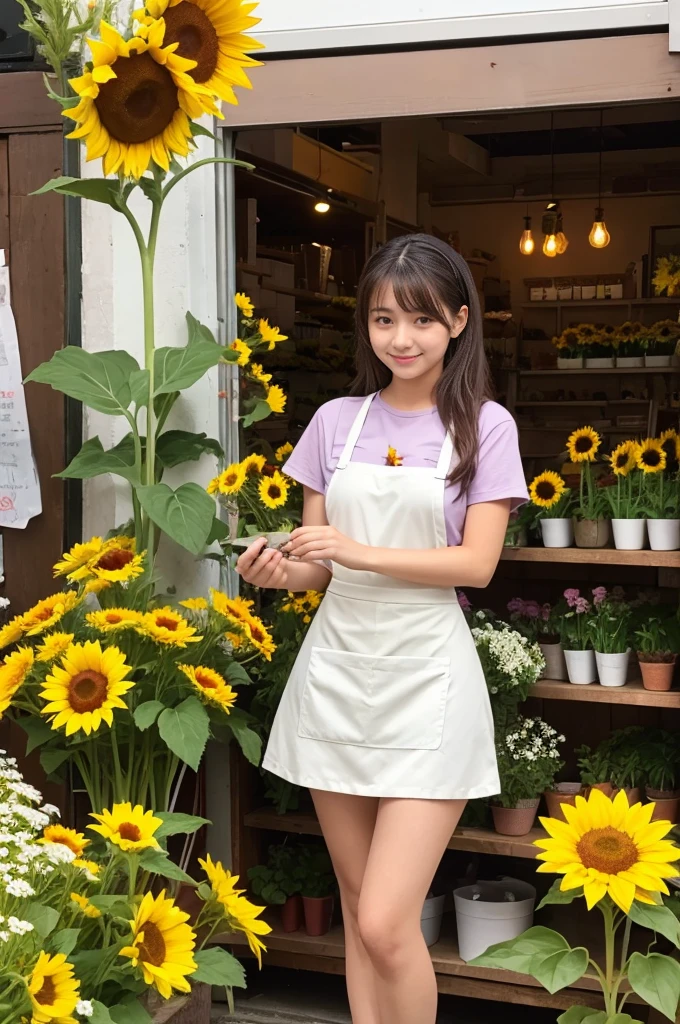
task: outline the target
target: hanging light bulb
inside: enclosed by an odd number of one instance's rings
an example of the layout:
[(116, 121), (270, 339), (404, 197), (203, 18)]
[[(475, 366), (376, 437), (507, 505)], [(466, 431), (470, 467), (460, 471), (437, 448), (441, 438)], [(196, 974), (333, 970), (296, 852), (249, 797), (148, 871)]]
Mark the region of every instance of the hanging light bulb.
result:
[(563, 229), (562, 215), (560, 211), (558, 215), (556, 236), (557, 248), (557, 254), (561, 255), (568, 249), (569, 241)]
[(531, 217), (527, 215), (524, 217), (525, 227), (520, 239), (519, 246), (520, 252), (524, 255), (531, 255), (534, 251), (535, 247), (535, 243), (531, 229)]
[(600, 249), (605, 247), (611, 242), (611, 237), (606, 227), (604, 220), (604, 212), (602, 207), (597, 207), (595, 213), (595, 218), (589, 236), (589, 242), (592, 247)]
[(544, 240), (542, 249), (543, 254), (551, 258), (556, 257), (558, 253), (558, 245), (557, 236), (553, 233), (551, 234), (546, 234)]
[(557, 237), (559, 204), (552, 200), (546, 207), (542, 220), (542, 228), (544, 235), (542, 251), (545, 256), (552, 258), (557, 257), (559, 247)]

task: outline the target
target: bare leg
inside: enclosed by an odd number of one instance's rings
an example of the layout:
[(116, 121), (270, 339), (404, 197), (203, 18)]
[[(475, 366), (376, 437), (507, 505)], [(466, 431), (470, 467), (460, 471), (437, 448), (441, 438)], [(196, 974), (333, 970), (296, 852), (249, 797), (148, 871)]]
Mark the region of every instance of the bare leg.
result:
[(318, 791), (313, 791), (312, 795), (340, 888), (345, 931), (347, 988), (353, 1024), (389, 1024), (392, 1018), (386, 1017), (381, 1021), (374, 968), (360, 938), (358, 923), (358, 909), (364, 874), (373, 836), (378, 808), (378, 799)]
[(435, 1024), (437, 1009), (437, 987), (431, 959), (421, 931), (420, 920), (424, 901), (442, 856), (464, 809), (466, 801), (381, 799), (368, 861), (363, 879), (359, 908), (359, 934), (377, 974), (381, 1021), (391, 1024)]

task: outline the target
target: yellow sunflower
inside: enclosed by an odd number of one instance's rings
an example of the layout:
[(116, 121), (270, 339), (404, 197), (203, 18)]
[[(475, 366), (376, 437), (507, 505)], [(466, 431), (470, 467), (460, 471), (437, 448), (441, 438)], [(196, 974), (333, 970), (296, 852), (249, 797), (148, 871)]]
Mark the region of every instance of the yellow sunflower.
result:
[(588, 461), (589, 462), (595, 461), (596, 454), (601, 444), (601, 437), (591, 426), (585, 426), (574, 431), (568, 439), (567, 446), (571, 462), (575, 463)]
[[(243, 367), (248, 365), (251, 355), (251, 349), (245, 342), (238, 338), (229, 345), (230, 350), (237, 352), (240, 355), (237, 361), (237, 365)], [(188, 4), (190, 0), (183, 0), (181, 1)]]
[(284, 413), (287, 397), (281, 387), (277, 385), (273, 385), (267, 388), (266, 401), (273, 413), (279, 414)]
[(50, 596), (40, 601), (22, 616), (23, 631), (29, 636), (37, 635), (48, 630), (57, 623), (78, 604), (78, 598), (75, 592), (67, 590)]
[(400, 456), (395, 448), (389, 445), (385, 463), (388, 466), (392, 466), (397, 467), (403, 465), (403, 457)]
[(166, 26), (165, 44), (178, 44), (177, 52), (180, 57), (196, 62), (189, 74), (194, 81), (219, 98), (234, 105), (238, 102), (232, 87), (252, 88), (243, 68), (260, 66), (260, 62), (247, 55), (247, 51), (263, 48), (263, 44), (244, 34), (259, 23), (260, 19), (251, 16), (258, 3), (239, 0), (146, 0), (147, 22), (155, 18), (163, 18)]
[(235, 895), (242, 895), (246, 890), (236, 890), (235, 885), (239, 880), (239, 876), (232, 875), (230, 871), (225, 870), (221, 862), (217, 861), (213, 862), (210, 854), (207, 854), (205, 860), (198, 858), (199, 865), (202, 867), (213, 891), (213, 895), (217, 898), (220, 893), (223, 895), (227, 893)]
[(93, 861), (82, 858), (77, 858), (72, 862), (72, 866), (79, 868), (84, 871), (91, 881), (98, 881), (97, 877), (101, 870), (100, 865)]
[(33, 665), (34, 661), (33, 651), (27, 647), (21, 647), (7, 656), (0, 664), (0, 717), (9, 706), (16, 693), (20, 689)]
[(282, 474), (276, 469), (271, 477), (263, 477), (258, 488), (258, 493), (260, 500), (267, 508), (274, 509), (281, 507), (286, 504), (289, 496), (289, 487), (288, 483)]
[(242, 647), (245, 641), (244, 636), (231, 632), (227, 631), (225, 634), (225, 639), (230, 643), (232, 648), (236, 650)]
[(126, 608), (109, 608), (86, 614), (87, 623), (100, 632), (106, 633), (139, 625), (143, 619), (141, 612)]
[(0, 649), (17, 642), (23, 635), (25, 631), (24, 616), (15, 616), (11, 621), (0, 628)]
[(61, 632), (56, 632), (46, 636), (42, 644), (38, 645), (36, 649), (37, 653), (36, 658), (37, 662), (51, 662), (61, 655), (68, 649), (74, 638), (74, 634)]
[(276, 460), (280, 463), (284, 461), (288, 455), (292, 453), (293, 449), (293, 445), (289, 442), (287, 442), (276, 450), (275, 455)]
[(160, 644), (184, 648), (187, 644), (201, 641), (203, 637), (195, 635), (197, 631), (196, 627), (190, 625), (186, 619), (170, 607), (167, 606), (142, 615), (138, 630)]
[(209, 667), (201, 666), (184, 665), (180, 664), (179, 668), (187, 677), (198, 693), (210, 703), (215, 705), (228, 714), (237, 699), (237, 695), (230, 685), (219, 673)]
[(254, 306), (252, 301), (245, 293), (237, 292), (235, 296), (235, 303), (238, 309), (243, 313), (245, 318), (249, 319), (253, 317), (254, 311)]
[(259, 364), (255, 363), (251, 363), (249, 369), (250, 376), (264, 386), (267, 386), (271, 381), (273, 375), (265, 373), (263, 367)]
[(637, 443), (631, 440), (627, 440), (618, 445), (616, 449), (612, 452), (609, 458), (613, 472), (618, 476), (626, 477), (636, 464), (636, 459)]
[(629, 806), (626, 794), (621, 790), (613, 801), (598, 790), (592, 790), (588, 799), (576, 796), (576, 806), (561, 805), (567, 822), (549, 818), (540, 818), (550, 838), (534, 842), (542, 851), (536, 858), (545, 862), (538, 867), (539, 872), (562, 874), (561, 891), (583, 888), (587, 905), (590, 910), (607, 894), (627, 914), (635, 899), (648, 903), (655, 903), (651, 893), (669, 893), (664, 879), (676, 876), (679, 852), (670, 841), (663, 839), (674, 826), (668, 821), (650, 822), (655, 804)]
[(272, 654), (276, 651), (276, 646), (271, 635), (267, 630), (262, 621), (257, 616), (250, 616), (246, 621), (240, 624), (245, 633), (247, 640), (264, 656), (267, 661), (271, 661)]
[(101, 912), (94, 906), (90, 902), (88, 898), (76, 892), (72, 892), (70, 895), (71, 900), (76, 903), (84, 915), (89, 918), (95, 919), (101, 917)]
[(90, 840), (85, 838), (84, 834), (58, 824), (46, 826), (39, 842), (43, 844), (57, 844), (65, 846), (70, 850), (78, 857), (83, 853), (86, 847), (90, 844)]
[(287, 336), (282, 335), (278, 327), (270, 325), (267, 319), (260, 319), (258, 325), (258, 330), (263, 342), (267, 343), (269, 351), (273, 350), (277, 343), (287, 340)]
[(655, 438), (648, 438), (636, 447), (636, 466), (646, 474), (652, 474), (666, 470), (666, 453), (661, 441)]
[(125, 852), (137, 852), (147, 848), (159, 849), (159, 844), (155, 837), (155, 833), (162, 823), (162, 819), (155, 817), (152, 811), (145, 811), (141, 805), (132, 806), (130, 802), (112, 805), (111, 810), (105, 809), (100, 813), (89, 814), (100, 824), (88, 825), (89, 829), (98, 833), (106, 840), (117, 846)]
[(192, 611), (202, 611), (208, 609), (208, 604), (205, 598), (200, 597), (198, 598), (190, 598), (179, 602), (180, 605)]
[(232, 619), (240, 623), (248, 620), (251, 616), (251, 610), (254, 605), (254, 601), (238, 596), (230, 598), (222, 592), (215, 589), (211, 588), (210, 592), (211, 596), (211, 603), (213, 610), (225, 617)]
[(244, 890), (237, 890), (235, 886), (240, 876), (232, 876), (230, 872), (225, 870), (220, 862), (213, 862), (209, 856), (204, 860), (199, 859), (199, 863), (204, 870), (211, 886), (214, 899), (221, 905), (231, 931), (242, 931), (245, 935), (251, 950), (261, 966), (261, 953), (267, 949), (257, 936), (270, 934), (272, 928), (265, 922), (256, 918), (266, 908), (253, 905), (243, 895)]
[(170, 999), (174, 990), (186, 993), (192, 991), (187, 977), (197, 971), (197, 965), (193, 957), (196, 939), (194, 932), (187, 923), (190, 916), (179, 909), (171, 898), (166, 898), (164, 890), (155, 897), (150, 891), (145, 894), (131, 924), (132, 932), (132, 944), (120, 950), (120, 955), (131, 959), (135, 967), (141, 966), (145, 983), (156, 988), (163, 999)]
[(107, 580), (93, 578), (86, 582), (83, 589), (83, 595), (91, 594), (97, 594), (111, 587), (112, 584)]
[(252, 454), (242, 459), (241, 466), (248, 478), (258, 476), (262, 471), (266, 463), (266, 459), (264, 455), (258, 454)]
[(42, 950), (27, 982), (28, 990), (33, 1010), (33, 1021), (48, 1024), (52, 1021), (56, 1024), (61, 1019), (70, 1019), (80, 998), (79, 988), (80, 984), (74, 974), (74, 966), (68, 962), (65, 954), (50, 955)]
[(207, 490), (211, 494), (229, 495), (238, 493), (245, 483), (246, 477), (242, 464), (238, 463), (234, 463), (229, 466), (209, 483)]
[(144, 573), (143, 554), (136, 554), (134, 538), (118, 537), (107, 542), (99, 554), (73, 576), (76, 580), (79, 573), (88, 574), (109, 583), (128, 582)]
[(545, 471), (533, 479), (529, 487), (529, 491), (532, 502), (539, 507), (549, 509), (558, 503), (567, 489), (565, 482), (557, 472)]
[(670, 428), (661, 434), (659, 439), (666, 454), (666, 461), (668, 468), (675, 463), (680, 462), (680, 436), (675, 429)]
[(167, 172), (173, 155), (187, 156), (192, 146), (190, 119), (199, 117), (204, 113), (220, 114), (208, 92), (197, 85), (186, 73), (196, 65), (174, 52), (178, 47), (164, 44), (165, 23), (161, 20), (150, 24), (144, 33), (126, 41), (113, 27), (102, 21), (100, 25), (101, 41), (88, 40), (92, 56), (92, 67), (70, 83), (80, 100), (77, 106), (66, 109), (63, 114), (78, 125), (68, 138), (85, 139), (88, 160), (102, 158), (105, 175), (118, 173), (139, 179), (153, 162)]
[(54, 665), (44, 684), (40, 697), (48, 702), (41, 713), (50, 717), (51, 728), (55, 730), (65, 726), (66, 735), (70, 736), (82, 728), (88, 736), (98, 730), (104, 721), (110, 727), (113, 723), (113, 709), (128, 707), (121, 698), (135, 683), (126, 677), (132, 668), (126, 662), (124, 653), (113, 645), (102, 650), (99, 641), (92, 642), (88, 641), (83, 644), (73, 644), (68, 648), (59, 665)]
[(84, 543), (77, 543), (67, 552), (62, 555), (62, 559), (53, 566), (54, 576), (63, 575), (69, 577), (77, 570), (88, 563), (101, 551), (104, 542), (101, 537), (94, 537)]

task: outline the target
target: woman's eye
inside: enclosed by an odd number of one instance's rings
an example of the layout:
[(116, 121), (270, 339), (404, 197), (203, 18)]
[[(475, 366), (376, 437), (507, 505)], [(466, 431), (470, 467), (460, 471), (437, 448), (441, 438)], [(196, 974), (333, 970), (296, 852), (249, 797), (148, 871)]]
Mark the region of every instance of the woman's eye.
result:
[(423, 316), (418, 318), (417, 323), (426, 325), (432, 323), (432, 319), (426, 316)]
[(383, 325), (387, 325), (391, 323), (390, 319), (386, 316), (380, 316), (382, 317), (377, 317), (376, 322), (379, 324)]

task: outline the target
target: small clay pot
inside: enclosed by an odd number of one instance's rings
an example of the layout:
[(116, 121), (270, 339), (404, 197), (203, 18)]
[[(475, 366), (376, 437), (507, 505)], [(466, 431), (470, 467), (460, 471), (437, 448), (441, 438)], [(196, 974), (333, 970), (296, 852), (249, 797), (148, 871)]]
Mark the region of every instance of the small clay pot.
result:
[[(641, 801), (641, 792), (640, 787), (623, 787), (627, 797), (629, 806), (632, 806)], [(614, 788), (612, 796), (615, 797), (621, 790), (615, 789)]]
[(676, 661), (676, 657), (674, 654), (672, 662), (650, 661), (644, 661), (640, 655), (638, 655), (643, 684), (643, 687), (648, 690), (659, 691), (667, 691), (671, 689)]
[(680, 790), (672, 791), (660, 791), (654, 790), (647, 786), (646, 789), (646, 794), (648, 802), (653, 802), (655, 806), (652, 816), (652, 821), (669, 821), (674, 824), (678, 824), (678, 820), (680, 805)]
[(302, 926), (304, 917), (303, 905), (301, 896), (296, 894), (287, 899), (281, 910), (281, 923), (283, 931), (287, 933), (295, 932), (300, 930)]
[(521, 836), (528, 834), (531, 830), (534, 824), (539, 803), (539, 798), (519, 801), (516, 807), (508, 808), (493, 804), (491, 808), (496, 832), (502, 835)]
[(601, 782), (588, 787), (586, 795), (589, 795), (591, 791), (596, 789), (602, 792), (607, 796), (611, 798), (614, 793), (614, 785), (610, 782)]
[(334, 906), (334, 898), (331, 896), (320, 898), (307, 897), (303, 896), (302, 900), (304, 908), (305, 930), (309, 936), (323, 936), (330, 930)]
[(562, 810), (562, 804), (569, 804), (575, 807), (575, 802), (576, 796), (580, 794), (582, 790), (582, 783), (577, 783), (564, 782), (556, 784), (554, 789), (545, 791), (544, 796), (546, 803), (548, 816), (560, 820), (566, 820)]
[(596, 549), (605, 547), (609, 543), (610, 537), (610, 521), (606, 519), (590, 520), (579, 520), (574, 518), (574, 534), (576, 546), (580, 548)]

